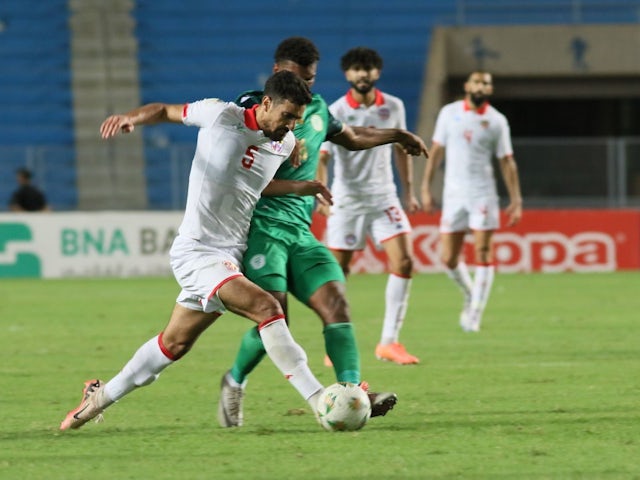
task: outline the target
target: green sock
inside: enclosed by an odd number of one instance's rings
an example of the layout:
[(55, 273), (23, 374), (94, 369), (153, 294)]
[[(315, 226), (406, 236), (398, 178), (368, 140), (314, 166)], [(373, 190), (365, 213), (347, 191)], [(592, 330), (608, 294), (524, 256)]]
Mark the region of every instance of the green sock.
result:
[(323, 331), (326, 351), (333, 364), (336, 375), (337, 381), (342, 382), (348, 382), (356, 384), (360, 384), (360, 361), (359, 352), (356, 343), (353, 324), (349, 323), (333, 323), (325, 326)]
[(231, 375), (237, 383), (242, 383), (249, 374), (260, 362), (264, 358), (266, 351), (258, 332), (258, 328), (254, 327), (247, 332), (243, 337), (236, 358), (235, 362), (231, 370)]

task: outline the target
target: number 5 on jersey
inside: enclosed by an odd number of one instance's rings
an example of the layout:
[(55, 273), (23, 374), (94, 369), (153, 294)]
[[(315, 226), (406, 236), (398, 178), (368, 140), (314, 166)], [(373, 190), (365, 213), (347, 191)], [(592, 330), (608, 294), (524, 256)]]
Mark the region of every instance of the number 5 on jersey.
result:
[(247, 169), (251, 168), (254, 162), (255, 156), (258, 150), (256, 146), (251, 145), (247, 149), (244, 154), (242, 160), (242, 166)]

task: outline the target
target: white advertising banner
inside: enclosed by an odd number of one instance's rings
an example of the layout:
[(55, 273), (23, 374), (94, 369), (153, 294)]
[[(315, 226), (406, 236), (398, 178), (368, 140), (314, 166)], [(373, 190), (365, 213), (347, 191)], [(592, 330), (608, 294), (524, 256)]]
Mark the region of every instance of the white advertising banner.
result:
[(0, 278), (15, 277), (37, 277), (52, 278), (75, 277), (121, 277), (171, 275), (168, 253), (184, 213), (177, 212), (128, 212), (0, 213)]
[[(168, 254), (182, 218), (182, 212), (98, 212), (17, 214), (13, 213), (0, 213), (0, 278), (23, 277), (62, 278), (67, 277), (123, 277), (172, 275)], [(640, 210), (526, 210), (522, 221), (517, 227), (500, 229), (494, 237), (495, 264), (500, 272), (591, 272), (636, 269), (640, 268)], [(438, 215), (412, 214), (414, 263), (415, 271), (422, 273), (434, 273), (444, 271), (439, 255)], [(355, 253), (351, 268), (352, 273), (380, 273), (387, 270), (386, 255), (369, 241), (364, 251)], [(315, 215), (312, 229), (317, 237), (324, 238), (326, 217)], [(472, 242), (467, 241), (463, 253), (471, 265), (474, 259)]]

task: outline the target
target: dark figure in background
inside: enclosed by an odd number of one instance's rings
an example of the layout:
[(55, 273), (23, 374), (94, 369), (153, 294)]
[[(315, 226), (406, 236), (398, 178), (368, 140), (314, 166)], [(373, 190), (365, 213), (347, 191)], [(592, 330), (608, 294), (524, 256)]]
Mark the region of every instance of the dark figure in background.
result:
[(9, 205), (10, 210), (18, 212), (25, 211), (46, 211), (50, 210), (43, 192), (31, 184), (32, 172), (25, 168), (19, 168), (16, 173), (17, 182), (20, 186), (13, 193), (10, 200)]

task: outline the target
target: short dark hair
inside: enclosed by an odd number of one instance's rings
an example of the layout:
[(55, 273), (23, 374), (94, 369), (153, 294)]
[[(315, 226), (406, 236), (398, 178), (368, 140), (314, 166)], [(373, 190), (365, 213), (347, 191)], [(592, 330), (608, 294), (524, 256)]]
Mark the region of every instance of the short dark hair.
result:
[(28, 169), (24, 167), (20, 167), (22, 168), (17, 169), (16, 173), (21, 176), (27, 180), (30, 180), (32, 177), (32, 172)]
[(381, 70), (383, 66), (383, 61), (379, 54), (375, 50), (365, 47), (355, 47), (346, 52), (341, 59), (341, 67), (343, 71), (345, 71), (354, 66), (360, 66), (368, 70), (375, 68)]
[(320, 60), (320, 55), (318, 49), (312, 41), (304, 37), (289, 37), (281, 42), (276, 49), (274, 56), (275, 63), (279, 63), (285, 61), (291, 61), (303, 67), (307, 67)]
[(280, 100), (288, 100), (297, 105), (307, 105), (311, 103), (312, 97), (309, 89), (306, 83), (297, 75), (287, 70), (283, 70), (275, 73), (269, 77), (265, 84), (264, 95), (272, 98), (276, 103)]

